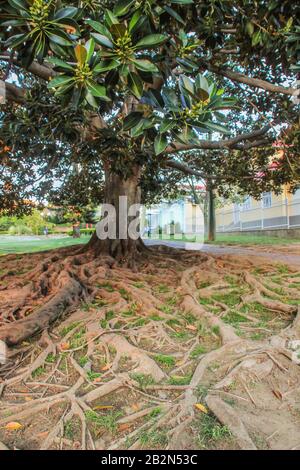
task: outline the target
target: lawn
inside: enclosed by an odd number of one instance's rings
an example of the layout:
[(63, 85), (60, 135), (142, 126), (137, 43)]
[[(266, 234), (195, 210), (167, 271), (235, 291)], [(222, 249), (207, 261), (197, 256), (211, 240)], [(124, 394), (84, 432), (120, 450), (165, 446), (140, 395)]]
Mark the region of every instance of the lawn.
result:
[(56, 238), (39, 238), (31, 240), (24, 236), (24, 239), (20, 239), (20, 237), (13, 238), (13, 237), (0, 236), (0, 255), (12, 253), (28, 253), (32, 252), (45, 251), (53, 249), (58, 248), (79, 244), (85, 243), (89, 240), (90, 236), (83, 236), (79, 239), (73, 239), (72, 237)]
[[(51, 250), (57, 248), (86, 243), (89, 239), (90, 235), (82, 235), (80, 239), (73, 239), (72, 237), (54, 238), (49, 237), (49, 238), (40, 237), (31, 240), (30, 237), (16, 237), (0, 236), (0, 255), (3, 255), (11, 253), (26, 253)], [(248, 235), (222, 234), (218, 234), (216, 242), (204, 242), (209, 244), (224, 245), (287, 245), (296, 243), (300, 244), (300, 239), (289, 239), (285, 238), (269, 237), (261, 235), (253, 236)], [(196, 241), (201, 242), (201, 240), (196, 240), (196, 236), (195, 239), (182, 237), (182, 240), (167, 237), (163, 237), (163, 239), (168, 239), (173, 242), (180, 241), (187, 241), (191, 242)]]
[(300, 238), (291, 239), (291, 238), (272, 237), (261, 234), (261, 235), (232, 234), (229, 233), (218, 233), (216, 241), (212, 242), (205, 242), (210, 244), (227, 245), (279, 245), (300, 244)]
[[(211, 242), (205, 240), (205, 244), (224, 245), (245, 245), (243, 246), (252, 245), (281, 245), (300, 244), (300, 238), (290, 238), (272, 237), (261, 234), (253, 235), (240, 234), (222, 233), (218, 233), (215, 241)], [(179, 235), (174, 236), (170, 236), (163, 234), (163, 235), (152, 237), (149, 239), (158, 240), (166, 240), (182, 242), (196, 242), (200, 243), (203, 241), (202, 237), (193, 236), (185, 237), (184, 235), (180, 237)]]

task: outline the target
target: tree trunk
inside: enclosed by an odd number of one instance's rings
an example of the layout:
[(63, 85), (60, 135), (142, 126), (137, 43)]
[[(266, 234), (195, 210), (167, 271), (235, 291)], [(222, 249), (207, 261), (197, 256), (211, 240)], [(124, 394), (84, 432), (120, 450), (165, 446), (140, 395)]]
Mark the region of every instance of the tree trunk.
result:
[(216, 227), (215, 208), (215, 195), (213, 189), (214, 188), (209, 187), (208, 190), (208, 241), (215, 241), (216, 237)]
[[(136, 165), (132, 168), (132, 172), (126, 179), (121, 175), (111, 172), (106, 172), (106, 178), (104, 204), (111, 204), (115, 209), (116, 220), (115, 233), (112, 237), (109, 233), (106, 239), (100, 239), (97, 233), (94, 233), (86, 247), (87, 250), (93, 250), (96, 256), (104, 255), (108, 255), (121, 262), (125, 262), (130, 267), (134, 265), (134, 261), (138, 252), (145, 247), (141, 239), (133, 239), (128, 232), (129, 227), (131, 222), (137, 219), (137, 215), (128, 215), (128, 211), (133, 205), (141, 203), (141, 192), (140, 185), (141, 167)], [(120, 198), (122, 196), (128, 199)]]

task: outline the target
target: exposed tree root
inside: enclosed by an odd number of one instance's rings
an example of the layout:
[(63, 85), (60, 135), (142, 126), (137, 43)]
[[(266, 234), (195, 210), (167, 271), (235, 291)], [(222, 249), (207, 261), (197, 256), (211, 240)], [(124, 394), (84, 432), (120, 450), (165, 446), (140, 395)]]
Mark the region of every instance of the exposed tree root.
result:
[[(217, 258), (201, 253), (189, 253), (163, 247), (147, 250), (147, 258), (142, 258), (138, 273), (120, 266), (109, 256), (95, 257), (87, 250), (67, 249), (40, 255), (1, 258), (0, 265), (12, 274), (3, 277), (0, 299), (0, 363), (7, 359), (6, 364), (0, 366), (0, 446), (10, 448), (66, 449), (71, 448), (90, 449), (195, 448), (199, 445), (209, 448), (279, 448), (286, 439), (278, 428), (289, 429), (291, 449), (300, 440), (298, 419), (292, 411), (300, 385), (299, 375), (300, 331), (299, 294), (295, 287), (300, 281), (300, 274), (292, 269), (278, 270), (275, 265), (229, 256)], [(5, 428), (12, 420), (21, 423), (20, 431), (10, 431)], [(31, 345), (23, 342), (33, 335), (38, 337)], [(10, 346), (19, 345), (17, 349), (4, 350), (5, 343)], [(9, 299), (15, 291), (17, 297)]]

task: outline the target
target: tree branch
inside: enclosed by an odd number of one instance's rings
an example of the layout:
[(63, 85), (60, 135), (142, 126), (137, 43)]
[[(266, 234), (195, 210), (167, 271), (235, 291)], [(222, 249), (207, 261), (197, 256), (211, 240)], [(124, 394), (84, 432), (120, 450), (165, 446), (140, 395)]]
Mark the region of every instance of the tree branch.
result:
[[(271, 128), (271, 124), (268, 124), (261, 129), (254, 131), (250, 133), (243, 134), (233, 138), (217, 141), (203, 140), (199, 140), (199, 144), (183, 144), (179, 143), (170, 145), (166, 148), (165, 153), (175, 153), (179, 151), (184, 151), (196, 149), (206, 149), (210, 150), (227, 149), (243, 150), (268, 144), (271, 140), (264, 138), (265, 139), (255, 140), (257, 138), (265, 135)], [(246, 141), (250, 141), (244, 144), (240, 143)]]
[(25, 102), (25, 90), (15, 85), (8, 82), (1, 82), (4, 84), (5, 94), (5, 100), (13, 101), (17, 103), (21, 104)]
[(188, 174), (196, 176), (200, 178), (207, 179), (212, 177), (208, 175), (206, 175), (198, 171), (191, 168), (185, 164), (171, 159), (168, 159), (165, 163), (167, 167), (173, 168), (178, 170), (186, 174)]
[(227, 69), (223, 69), (219, 67), (209, 64), (205, 64), (209, 71), (230, 79), (230, 80), (246, 84), (252, 87), (257, 87), (273, 93), (279, 93), (288, 95), (293, 96), (300, 96), (300, 89), (289, 87), (285, 87), (273, 84), (267, 81), (261, 79), (249, 77), (246, 75)]
[(30, 66), (28, 68), (24, 68), (16, 58), (11, 59), (10, 55), (8, 53), (4, 53), (0, 55), (0, 60), (4, 61), (8, 61), (12, 60), (12, 62), (14, 65), (24, 69), (24, 70), (29, 72), (42, 79), (47, 80), (52, 77), (56, 75), (56, 74), (51, 68), (44, 65), (42, 65), (36, 62), (32, 62)]

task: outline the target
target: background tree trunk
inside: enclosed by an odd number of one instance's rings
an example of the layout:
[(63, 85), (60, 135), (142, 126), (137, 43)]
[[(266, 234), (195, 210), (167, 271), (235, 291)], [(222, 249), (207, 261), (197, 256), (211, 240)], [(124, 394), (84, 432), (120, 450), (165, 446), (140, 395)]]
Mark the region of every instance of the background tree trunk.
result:
[(216, 227), (215, 206), (215, 196), (213, 188), (210, 186), (208, 186), (208, 191), (207, 189), (208, 195), (208, 241), (215, 241), (216, 237)]

